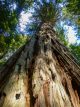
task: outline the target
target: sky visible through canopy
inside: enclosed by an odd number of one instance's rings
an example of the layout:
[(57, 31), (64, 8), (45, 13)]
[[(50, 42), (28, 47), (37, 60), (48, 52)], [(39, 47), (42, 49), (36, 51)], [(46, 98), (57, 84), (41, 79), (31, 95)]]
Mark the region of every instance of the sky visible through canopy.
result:
[[(76, 43), (76, 40), (78, 44), (79, 42), (80, 44), (80, 40), (78, 40), (77, 39), (76, 35), (75, 37), (76, 33), (72, 27), (67, 25), (64, 26), (64, 27), (66, 30), (66, 35), (70, 44), (72, 44)], [(26, 28), (26, 24), (30, 21), (30, 18), (32, 15), (30, 12), (26, 13), (24, 11), (21, 13), (20, 22), (20, 31), (23, 32), (24, 32), (25, 28)]]

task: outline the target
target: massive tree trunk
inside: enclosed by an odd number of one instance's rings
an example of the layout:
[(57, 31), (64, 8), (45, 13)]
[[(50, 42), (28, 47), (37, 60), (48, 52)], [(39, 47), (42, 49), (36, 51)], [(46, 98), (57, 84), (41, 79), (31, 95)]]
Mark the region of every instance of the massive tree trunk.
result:
[(41, 27), (40, 31), (30, 40), (28, 44), (21, 48), (16, 54), (11, 57), (6, 65), (1, 71), (0, 74), (0, 107), (80, 107), (80, 68), (77, 64), (74, 57), (72, 56), (68, 50), (64, 45), (60, 43), (56, 37), (56, 34), (49, 23), (44, 23)]

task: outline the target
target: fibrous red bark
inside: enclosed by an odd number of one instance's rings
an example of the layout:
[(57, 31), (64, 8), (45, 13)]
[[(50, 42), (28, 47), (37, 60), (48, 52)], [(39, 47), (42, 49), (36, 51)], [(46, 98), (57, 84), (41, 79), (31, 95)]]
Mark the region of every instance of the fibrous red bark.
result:
[[(6, 78), (6, 84), (4, 80), (3, 84), (2, 85), (0, 80), (0, 84), (1, 90), (0, 95), (0, 107), (80, 107), (80, 68), (75, 61), (74, 57), (71, 54), (67, 48), (61, 43), (59, 41), (56, 37), (56, 34), (49, 23), (44, 23), (41, 27), (39, 33), (34, 36), (25, 47), (20, 56), (17, 60), (13, 66), (9, 67), (11, 69), (8, 69), (7, 73), (10, 73), (9, 81), (8, 82)], [(5, 79), (7, 75), (8, 74), (5, 75), (6, 70), (4, 68), (3, 71)], [(6, 85), (3, 87), (4, 83)], [(3, 94), (4, 92), (5, 94), (5, 95)]]

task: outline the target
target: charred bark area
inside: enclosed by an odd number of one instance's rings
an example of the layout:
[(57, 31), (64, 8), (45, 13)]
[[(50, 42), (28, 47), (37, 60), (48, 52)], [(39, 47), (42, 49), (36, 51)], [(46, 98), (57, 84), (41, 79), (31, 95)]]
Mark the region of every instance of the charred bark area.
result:
[[(36, 57), (38, 54), (40, 50), (40, 47), (38, 41), (39, 43), (39, 38), (37, 34), (36, 37), (36, 41), (35, 41), (33, 49), (34, 49), (33, 53), (33, 57)], [(34, 60), (33, 64), (35, 62)]]
[(36, 99), (33, 95), (32, 80), (33, 74), (33, 72), (35, 63), (35, 59), (33, 58), (30, 63), (30, 65), (28, 69), (28, 82), (29, 86), (28, 87), (28, 91), (30, 95), (30, 107), (34, 107), (35, 101)]

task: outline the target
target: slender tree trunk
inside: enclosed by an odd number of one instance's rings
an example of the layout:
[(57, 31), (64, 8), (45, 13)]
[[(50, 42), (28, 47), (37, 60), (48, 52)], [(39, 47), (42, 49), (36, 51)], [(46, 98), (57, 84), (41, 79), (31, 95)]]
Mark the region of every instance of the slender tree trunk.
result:
[[(20, 57), (17, 56), (18, 61), (15, 61), (15, 63), (11, 65), (7, 65), (8, 69), (6, 74), (6, 69), (4, 69), (0, 72), (3, 72), (4, 77), (5, 77), (3, 83), (2, 85), (1, 83), (3, 79), (0, 79), (0, 91), (0, 107), (80, 107), (80, 68), (75, 61), (75, 60), (66, 47), (60, 43), (56, 37), (56, 33), (53, 30), (49, 23), (44, 23), (41, 27), (41, 28), (38, 34), (30, 40), (28, 44), (25, 47), (20, 56)], [(6, 76), (9, 74), (10, 74), (10, 76)], [(8, 77), (8, 81), (7, 79)]]

